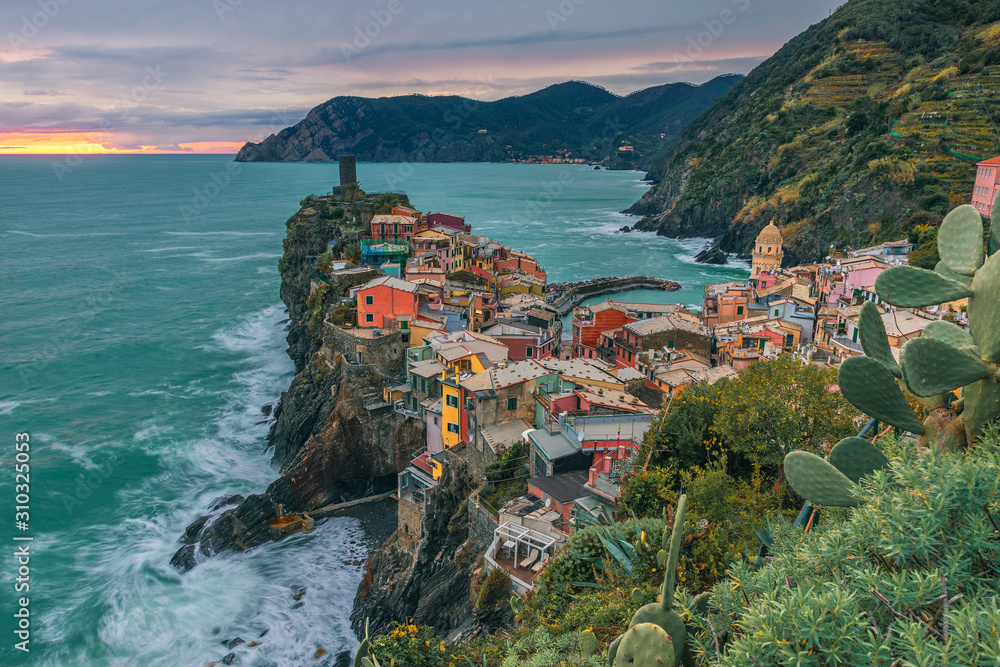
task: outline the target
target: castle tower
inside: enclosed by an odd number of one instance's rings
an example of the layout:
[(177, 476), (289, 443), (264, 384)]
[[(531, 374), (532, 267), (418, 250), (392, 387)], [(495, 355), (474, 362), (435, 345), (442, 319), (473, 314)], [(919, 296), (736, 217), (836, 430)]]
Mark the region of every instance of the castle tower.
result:
[(752, 255), (751, 280), (756, 280), (761, 273), (771, 274), (782, 265), (783, 253), (782, 245), (783, 241), (780, 231), (772, 220), (760, 233), (756, 239)]
[(340, 186), (344, 187), (350, 184), (357, 182), (356, 165), (356, 159), (354, 155), (339, 155), (338, 160), (339, 166)]

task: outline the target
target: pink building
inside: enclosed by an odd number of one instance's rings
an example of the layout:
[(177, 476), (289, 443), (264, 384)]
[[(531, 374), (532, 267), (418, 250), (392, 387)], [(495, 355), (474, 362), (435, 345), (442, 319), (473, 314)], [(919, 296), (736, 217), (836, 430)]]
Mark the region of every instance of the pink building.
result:
[(466, 224), (464, 216), (455, 215), (442, 212), (428, 213), (426, 219), (428, 228), (439, 226), (445, 227), (467, 234), (471, 233), (471, 225)]
[(997, 194), (997, 189), (1000, 184), (1000, 156), (978, 163), (976, 179), (972, 195), (971, 203), (983, 215), (991, 215), (993, 204)]

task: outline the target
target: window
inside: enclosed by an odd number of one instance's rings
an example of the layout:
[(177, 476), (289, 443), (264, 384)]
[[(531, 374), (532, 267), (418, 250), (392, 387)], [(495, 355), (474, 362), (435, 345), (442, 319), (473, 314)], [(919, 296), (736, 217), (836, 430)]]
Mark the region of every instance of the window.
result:
[(778, 317), (780, 314), (780, 309), (775, 309), (774, 314), (775, 317)]
[(674, 348), (676, 347), (675, 342), (675, 340), (668, 340), (668, 347), (670, 348)]
[(531, 359), (534, 355), (534, 348), (531, 346), (527, 346), (526, 349), (526, 357)]
[(451, 422), (450, 421), (447, 425), (447, 429), (449, 433), (457, 434), (459, 433), (459, 429), (458, 424)]
[(374, 299), (373, 295), (366, 295), (365, 298), (365, 304), (368, 305), (373, 305), (374, 303)]
[(458, 406), (458, 397), (452, 394), (448, 394), (446, 398), (446, 403), (448, 407), (457, 408)]
[(744, 307), (742, 306), (738, 306), (737, 309), (737, 315), (742, 315), (744, 312)]
[(439, 418), (436, 416), (433, 417), (433, 422), (435, 425), (439, 425)]
[(517, 409), (517, 397), (511, 397), (507, 399), (507, 410), (512, 411)]
[(365, 321), (368, 323), (373, 323), (374, 321), (374, 315), (371, 313), (366, 313), (365, 316)]

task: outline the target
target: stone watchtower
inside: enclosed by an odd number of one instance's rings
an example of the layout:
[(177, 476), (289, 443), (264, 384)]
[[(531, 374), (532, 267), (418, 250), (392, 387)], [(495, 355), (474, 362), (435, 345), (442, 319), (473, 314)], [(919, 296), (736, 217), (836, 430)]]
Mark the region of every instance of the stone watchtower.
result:
[(780, 267), (783, 259), (783, 251), (782, 247), (783, 241), (780, 231), (772, 220), (760, 233), (756, 239), (752, 255), (751, 279), (756, 279), (761, 273), (770, 274)]
[(356, 163), (356, 157), (353, 155), (341, 155), (338, 157), (340, 184), (341, 188), (357, 182)]

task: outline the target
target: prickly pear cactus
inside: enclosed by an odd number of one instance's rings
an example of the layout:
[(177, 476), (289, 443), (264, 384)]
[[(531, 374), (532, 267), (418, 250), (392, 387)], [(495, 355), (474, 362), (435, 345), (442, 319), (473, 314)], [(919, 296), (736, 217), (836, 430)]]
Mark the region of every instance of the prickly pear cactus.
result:
[(641, 623), (631, 626), (622, 637), (612, 667), (659, 667), (675, 664), (676, 660), (675, 652), (671, 636), (658, 625), (653, 623)]
[[(686, 496), (682, 494), (678, 502), (668, 546), (665, 530), (664, 539), (664, 547), (669, 546), (669, 552), (664, 549), (659, 553), (667, 555), (657, 559), (665, 569), (664, 583), (661, 588), (661, 601), (646, 604), (637, 611), (630, 621), (630, 629), (643, 624), (654, 624), (669, 635), (672, 645), (677, 652), (671, 651), (672, 661), (662, 663), (668, 665), (678, 665), (684, 650), (686, 631), (683, 619), (673, 608), (674, 587), (676, 571), (683, 531), (686, 508)], [(616, 660), (619, 652), (624, 649), (627, 633), (614, 641), (609, 649), (609, 665), (626, 664)]]
[(591, 630), (581, 632), (579, 640), (581, 654), (585, 656), (593, 656), (596, 652), (598, 644), (595, 633)]
[[(1000, 384), (997, 370), (1000, 363), (1000, 197), (996, 198), (986, 257), (983, 246), (983, 223), (978, 210), (966, 204), (949, 212), (939, 228), (938, 247), (941, 260), (934, 271), (907, 266), (891, 267), (879, 275), (874, 286), (881, 300), (898, 307), (925, 307), (968, 297), (969, 332), (947, 321), (928, 323), (921, 336), (910, 340), (901, 348), (898, 366), (892, 355), (878, 308), (866, 302), (859, 318), (860, 338), (866, 357), (851, 357), (842, 364), (838, 381), (846, 401), (883, 423), (920, 435), (922, 445), (942, 451), (960, 449), (973, 445), (985, 426), (1000, 417)], [(885, 465), (884, 457), (871, 445), (862, 446), (854, 438), (831, 451), (829, 463), (809, 454), (795, 451), (786, 457), (786, 474), (795, 491), (817, 504), (855, 504), (845, 480), (855, 483), (867, 473)], [(900, 387), (914, 395), (922, 407), (921, 414), (914, 413)], [(961, 401), (955, 401), (954, 391), (961, 390)]]
[(365, 631), (365, 637), (360, 646), (356, 654), (354, 661), (354, 667), (380, 667), (380, 664), (375, 657), (370, 654), (370, 644), (368, 620), (366, 618)]

